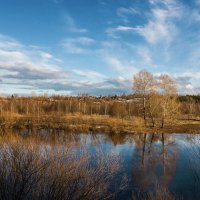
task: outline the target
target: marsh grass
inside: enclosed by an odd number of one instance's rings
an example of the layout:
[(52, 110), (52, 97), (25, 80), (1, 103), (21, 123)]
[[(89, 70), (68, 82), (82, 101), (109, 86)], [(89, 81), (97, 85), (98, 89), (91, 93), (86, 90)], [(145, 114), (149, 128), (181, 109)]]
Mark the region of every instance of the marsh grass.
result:
[[(7, 132), (26, 130), (24, 129), (31, 131), (44, 129), (48, 130), (52, 129), (59, 130), (64, 130), (67, 132), (76, 133), (87, 132), (91, 132), (121, 133), (153, 133), (157, 132), (168, 133), (199, 133), (200, 127), (199, 121), (194, 122), (190, 120), (174, 120), (174, 126), (170, 125), (170, 122), (167, 122), (165, 127), (161, 129), (158, 127), (152, 127), (148, 124), (148, 120), (145, 127), (144, 120), (140, 117), (131, 117), (120, 119), (120, 118), (102, 115), (98, 115), (94, 114), (90, 115), (84, 115), (80, 113), (67, 114), (53, 112), (46, 114), (42, 114), (38, 117), (32, 114), (23, 115), (8, 113), (3, 113), (0, 117), (0, 134), (7, 134)], [(155, 120), (157, 124), (157, 119), (155, 119)]]
[(37, 129), (44, 129), (49, 130), (47, 129), (65, 130), (69, 132), (86, 132), (90, 131), (97, 132), (110, 132), (114, 133), (135, 132), (141, 132), (145, 130), (144, 124), (143, 120), (139, 117), (135, 117), (123, 119), (123, 120), (119, 118), (101, 115), (84, 115), (80, 113), (68, 114), (66, 115), (62, 114), (58, 115), (58, 113), (49, 113), (48, 115), (42, 114), (37, 119), (37, 116), (31, 115), (22, 116), (20, 115), (11, 115), (7, 114), (0, 117), (0, 132), (5, 134), (14, 130), (22, 130), (26, 129), (30, 130)]

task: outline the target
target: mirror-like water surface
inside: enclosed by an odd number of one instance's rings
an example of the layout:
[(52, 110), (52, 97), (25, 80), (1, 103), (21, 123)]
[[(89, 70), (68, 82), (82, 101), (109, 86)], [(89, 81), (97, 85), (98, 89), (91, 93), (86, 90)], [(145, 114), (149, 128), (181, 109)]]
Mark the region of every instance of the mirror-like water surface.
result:
[(127, 174), (129, 181), (128, 187), (123, 196), (127, 198), (131, 196), (132, 193), (137, 193), (139, 192), (144, 193), (149, 191), (157, 185), (168, 188), (174, 195), (179, 196), (185, 199), (200, 199), (200, 135), (174, 134), (151, 134), (129, 135), (125, 136), (98, 134), (96, 135), (81, 135), (80, 140), (88, 145), (88, 150), (92, 150), (94, 147), (101, 146), (104, 152), (118, 154), (122, 163), (121, 173)]
[[(163, 187), (168, 189), (175, 197), (179, 197), (190, 200), (196, 199), (200, 199), (200, 135), (182, 134), (141, 134), (133, 135), (101, 134), (88, 133), (86, 134), (73, 134), (65, 133), (61, 131), (57, 132), (51, 132), (41, 131), (34, 134), (41, 140), (40, 146), (49, 148), (54, 147), (58, 149), (66, 148), (70, 143), (74, 152), (78, 155), (84, 148), (84, 151), (96, 154), (94, 152), (100, 149), (103, 153), (102, 155), (107, 155), (111, 157), (115, 156), (119, 157), (119, 161), (121, 166), (118, 171), (113, 180), (121, 179), (125, 175), (128, 181), (127, 186), (117, 197), (117, 199), (131, 199), (133, 195), (141, 194), (142, 196), (153, 191), (158, 187)], [(29, 137), (27, 133), (23, 133), (25, 137)], [(95, 163), (95, 155), (91, 162)]]

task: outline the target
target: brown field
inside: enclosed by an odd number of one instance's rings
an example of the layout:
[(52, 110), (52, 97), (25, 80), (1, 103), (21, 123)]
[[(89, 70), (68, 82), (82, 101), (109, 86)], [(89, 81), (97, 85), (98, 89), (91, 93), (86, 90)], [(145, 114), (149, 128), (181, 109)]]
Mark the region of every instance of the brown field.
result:
[[(4, 116), (0, 118), (1, 122), (1, 131), (4, 131), (8, 129), (22, 130), (23, 129), (48, 129), (65, 130), (71, 132), (89, 132), (87, 131), (96, 132), (100, 132), (123, 133), (200, 133), (200, 120), (192, 119), (193, 120), (183, 119), (178, 119), (173, 121), (173, 124), (171, 121), (167, 122), (164, 128), (157, 126), (153, 127), (149, 124), (144, 125), (144, 120), (140, 117), (133, 117), (121, 119), (119, 118), (101, 115), (85, 115), (78, 113), (70, 114), (64, 115), (66, 114), (50, 113), (47, 115), (42, 115), (38, 118), (30, 115), (11, 114), (7, 112), (2, 115)], [(156, 124), (160, 124), (159, 119), (157, 119)]]

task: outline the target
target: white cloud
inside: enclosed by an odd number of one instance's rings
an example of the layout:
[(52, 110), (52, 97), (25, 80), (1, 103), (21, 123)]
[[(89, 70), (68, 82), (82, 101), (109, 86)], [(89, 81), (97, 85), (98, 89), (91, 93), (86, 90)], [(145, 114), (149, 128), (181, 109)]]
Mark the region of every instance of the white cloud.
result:
[(36, 81), (42, 79), (51, 79), (68, 78), (68, 72), (61, 69), (57, 64), (56, 58), (52, 55), (50, 53), (39, 50), (36, 50), (22, 44), (7, 36), (2, 36), (1, 34), (0, 40), (0, 44), (7, 44), (7, 46), (3, 45), (3, 48), (0, 49), (0, 63), (1, 75), (1, 79), (6, 80), (12, 83), (12, 81), (17, 80), (19, 84), (26, 84), (24, 80)]
[(22, 43), (21, 45), (19, 42), (12, 38), (8, 36), (0, 34), (0, 49), (7, 49), (18, 48), (22, 47)]
[[(60, 60), (55, 57), (50, 53), (42, 50), (38, 47), (34, 48), (27, 46), (16, 41), (12, 38), (4, 36), (0, 38), (0, 43), (11, 44), (0, 49), (0, 71), (1, 83), (4, 89), (1, 90), (1, 92), (9, 94), (13, 93), (24, 94), (29, 94), (33, 91), (38, 93), (50, 91), (52, 93), (73, 94), (86, 93), (96, 95), (121, 94), (129, 91), (128, 84), (128, 79), (120, 77), (118, 78), (109, 78), (103, 74), (93, 70), (87, 69), (84, 70), (80, 69), (76, 69), (66, 70), (60, 67)], [(94, 40), (87, 38), (79, 38), (78, 40), (80, 44), (87, 45), (93, 44)]]
[(75, 73), (75, 74), (88, 79), (92, 79), (96, 80), (98, 79), (102, 79), (106, 78), (106, 76), (96, 71), (90, 70), (88, 70), (84, 69), (86, 70), (74, 69), (71, 71)]
[(128, 42), (116, 41), (108, 41), (103, 43), (102, 42), (101, 56), (107, 67), (107, 64), (111, 70), (112, 69), (114, 73), (119, 74), (125, 76), (123, 77), (131, 76), (135, 73), (137, 73), (140, 69), (149, 68), (154, 68), (158, 66), (154, 63), (152, 53), (148, 47), (144, 45), (135, 45)]
[(79, 33), (84, 33), (88, 32), (88, 30), (84, 28), (79, 28), (76, 24), (74, 20), (69, 14), (65, 14), (64, 17), (67, 27), (67, 28), (70, 32)]
[(52, 55), (46, 52), (41, 51), (43, 52), (41, 52), (41, 57), (46, 60), (52, 59), (54, 57)]
[(195, 3), (198, 5), (200, 5), (200, 0), (195, 0)]
[(172, 20), (173, 19), (178, 16), (178, 13), (174, 12), (174, 10), (167, 8), (169, 9), (153, 9), (151, 18), (146, 25), (142, 26), (139, 26), (135, 27), (135, 31), (146, 39), (149, 43), (154, 44), (160, 41), (165, 41), (170, 42), (173, 38), (173, 37), (176, 33), (177, 30), (175, 25)]
[(135, 66), (135, 62), (132, 60), (123, 60), (122, 58), (112, 55), (105, 55), (103, 56), (104, 62), (114, 71), (112, 72), (116, 72), (122, 76), (126, 78), (128, 77), (132, 77), (133, 74), (137, 72), (138, 72), (138, 68), (136, 67)]
[(127, 8), (123, 7), (121, 7), (117, 9), (117, 15), (122, 18), (122, 19), (125, 23), (129, 22), (128, 17), (128, 16), (138, 14), (138, 12), (135, 8), (131, 7)]
[(78, 37), (76, 38), (69, 38), (65, 39), (62, 41), (62, 45), (64, 48), (66, 52), (74, 54), (83, 54), (91, 52), (89, 47), (91, 47), (94, 43), (95, 45), (95, 40), (91, 38), (87, 37)]
[(181, 6), (176, 4), (173, 0), (166, 0), (161, 3), (165, 4), (158, 8), (156, 3), (153, 1), (156, 6), (151, 9), (150, 17), (147, 24), (146, 24), (142, 26), (137, 26), (135, 27), (135, 31), (146, 39), (149, 43), (154, 44), (160, 41), (165, 41), (170, 42), (173, 38), (177, 31), (177, 28), (173, 20), (180, 18), (182, 14), (182, 8)]
[(149, 0), (150, 4), (152, 4), (152, 8), (148, 14), (146, 13), (148, 21), (147, 23), (143, 25), (129, 26), (125, 26), (121, 25), (116, 27), (117, 28), (108, 28), (106, 31), (107, 34), (112, 37), (120, 37), (115, 33), (122, 32), (128, 32), (137, 33), (143, 37), (145, 38), (145, 40), (151, 44), (155, 44), (161, 41), (168, 42), (172, 42), (173, 38), (177, 33), (177, 28), (174, 22), (174, 20), (179, 19), (182, 15), (183, 10), (182, 5), (177, 3), (173, 0), (165, 0), (161, 1), (155, 0)]
[(140, 46), (142, 47), (138, 47), (138, 53), (144, 62), (145, 63), (151, 66), (154, 65), (151, 63), (153, 63), (151, 54), (148, 48), (146, 47)]
[(112, 68), (118, 71), (124, 71), (125, 70), (125, 66), (124, 65), (118, 58), (109, 56), (110, 57), (105, 57), (105, 61), (110, 65), (112, 66)]
[(125, 93), (126, 92), (128, 91), (129, 93), (131, 92), (132, 80), (129, 76), (129, 78), (125, 78), (125, 77), (120, 76), (116, 78), (110, 78), (105, 81), (105, 83), (106, 83), (104, 87), (113, 88), (118, 89), (116, 90), (122, 91), (121, 94), (122, 92), (123, 94), (123, 89)]
[(180, 74), (183, 76), (188, 77), (192, 77), (194, 79), (200, 80), (200, 72), (198, 71), (193, 71), (189, 70), (191, 71), (188, 70)]
[(186, 89), (193, 90), (194, 88), (192, 84), (188, 84), (184, 87), (186, 87)]

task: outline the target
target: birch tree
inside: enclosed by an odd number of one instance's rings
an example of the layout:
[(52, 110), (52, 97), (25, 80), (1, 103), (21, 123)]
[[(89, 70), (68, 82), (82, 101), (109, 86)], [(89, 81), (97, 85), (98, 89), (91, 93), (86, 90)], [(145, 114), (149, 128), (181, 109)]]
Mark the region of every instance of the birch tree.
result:
[(159, 85), (159, 89), (161, 93), (162, 97), (162, 100), (160, 105), (161, 107), (161, 128), (164, 128), (165, 122), (167, 118), (168, 120), (172, 119), (177, 115), (179, 106), (177, 102), (177, 91), (175, 81), (168, 75), (165, 74), (160, 76), (158, 81)]
[(146, 100), (148, 95), (154, 91), (155, 91), (156, 87), (155, 86), (155, 81), (153, 75), (149, 72), (145, 70), (143, 70), (134, 75), (133, 80), (133, 89), (136, 94), (140, 94), (143, 100), (143, 117), (146, 124)]

